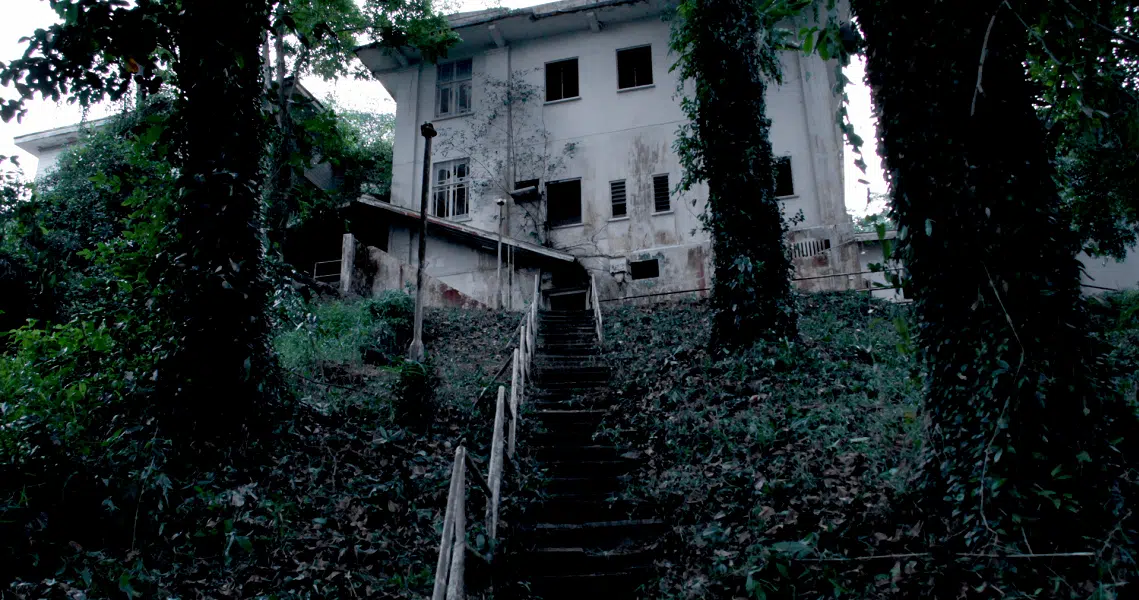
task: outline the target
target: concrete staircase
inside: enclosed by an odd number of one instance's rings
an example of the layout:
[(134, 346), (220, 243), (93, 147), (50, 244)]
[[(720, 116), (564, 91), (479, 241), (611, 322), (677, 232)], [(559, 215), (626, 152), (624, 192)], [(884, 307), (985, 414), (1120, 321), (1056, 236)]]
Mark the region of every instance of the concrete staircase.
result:
[(664, 526), (647, 508), (617, 500), (636, 465), (633, 454), (593, 439), (607, 408), (605, 391), (610, 369), (601, 362), (592, 310), (552, 310), (540, 312), (534, 374), (534, 389), (524, 427), (527, 432), (520, 448), (534, 458), (546, 476), (545, 490), (519, 522), (511, 569), (523, 585), (508, 596), (523, 598), (584, 598), (589, 593), (601, 598), (628, 598), (637, 587), (651, 581), (656, 545)]

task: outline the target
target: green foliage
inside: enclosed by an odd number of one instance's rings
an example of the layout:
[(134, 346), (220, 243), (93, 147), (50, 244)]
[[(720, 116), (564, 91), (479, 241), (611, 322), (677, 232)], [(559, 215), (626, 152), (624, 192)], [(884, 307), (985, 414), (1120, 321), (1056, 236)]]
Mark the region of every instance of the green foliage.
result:
[(854, 231), (857, 233), (877, 233), (879, 225), (883, 225), (886, 230), (897, 230), (897, 225), (890, 218), (886, 212), (880, 212), (860, 217), (854, 220)]
[(1103, 2), (1088, 0), (1066, 1), (1062, 3), (1042, 3), (1022, 15), (1029, 21), (1029, 43), (1027, 63), (1032, 80), (1038, 85), (1038, 113), (1049, 129), (1048, 141), (1055, 146), (1062, 197), (1085, 247), (1094, 254), (1122, 258), (1135, 241), (1139, 215), (1139, 112), (1139, 8), (1128, 2)]
[[(930, 421), (921, 481), (922, 507), (931, 514), (924, 531), (930, 545), (947, 552), (993, 551), (997, 553), (1094, 552), (1094, 558), (1054, 564), (994, 560), (967, 568), (978, 586), (998, 586), (1005, 595), (1030, 595), (1053, 577), (1066, 580), (1071, 595), (1135, 575), (1126, 540), (1117, 533), (1131, 530), (1129, 467), (1136, 413), (1106, 379), (1099, 340), (1093, 335), (1079, 287), (1078, 240), (1065, 220), (1045, 131), (1033, 100), (1036, 83), (1028, 81), (1024, 61), (1033, 61), (1040, 28), (1059, 27), (1077, 16), (1067, 2), (959, 3), (926, 7), (895, 0), (863, 0), (852, 3), (866, 39), (868, 82), (874, 91), (886, 168), (892, 175), (892, 218), (898, 222), (898, 253), (910, 277), (907, 296), (916, 298), (917, 338), (929, 385), (924, 411)], [(928, 582), (931, 591), (958, 585), (967, 567), (945, 569)], [(1074, 58), (1070, 44), (1058, 60)]]
[[(876, 597), (873, 575), (888, 570), (894, 563), (867, 566), (868, 571), (835, 578), (791, 559), (845, 554), (864, 555), (891, 551), (896, 528), (904, 527), (897, 515), (920, 459), (921, 429), (917, 414), (923, 390), (920, 367), (907, 335), (913, 319), (907, 307), (885, 303), (861, 293), (809, 294), (796, 299), (801, 317), (799, 340), (760, 342), (729, 355), (715, 355), (706, 350), (713, 311), (703, 303), (617, 308), (606, 313), (606, 362), (615, 366), (612, 388), (621, 401), (602, 434), (645, 452), (645, 465), (631, 479), (630, 496), (655, 504), (675, 529), (664, 545), (670, 569), (661, 569), (659, 583), (641, 594), (647, 598), (738, 597), (837, 597), (840, 583), (850, 590), (843, 598)], [(896, 537), (914, 541), (912, 533)]]
[(413, 311), (413, 299), (405, 292), (389, 290), (378, 298), (359, 300), (339, 300), (295, 307), (282, 317), (284, 331), (275, 337), (274, 345), (285, 368), (306, 376), (325, 374), (330, 369), (361, 369), (365, 363), (386, 364), (393, 362), (405, 351), (410, 339)]
[(681, 127), (674, 147), (686, 172), (678, 188), (688, 190), (702, 181), (708, 184), (707, 209), (701, 220), (711, 233), (716, 273), (712, 296), (716, 311), (713, 342), (724, 347), (744, 346), (757, 339), (795, 336), (796, 318), (791, 297), (792, 264), (783, 239), (788, 228), (775, 195), (775, 161), (770, 140), (770, 122), (765, 112), (766, 79), (781, 82), (780, 69), (776, 51), (786, 39), (775, 27), (779, 20), (798, 11), (805, 3), (784, 1), (759, 4), (748, 0), (715, 1), (687, 0), (678, 5), (669, 48), (679, 57), (672, 69), (679, 71), (678, 95), (684, 96), (690, 83), (693, 94), (680, 102), (689, 122)]

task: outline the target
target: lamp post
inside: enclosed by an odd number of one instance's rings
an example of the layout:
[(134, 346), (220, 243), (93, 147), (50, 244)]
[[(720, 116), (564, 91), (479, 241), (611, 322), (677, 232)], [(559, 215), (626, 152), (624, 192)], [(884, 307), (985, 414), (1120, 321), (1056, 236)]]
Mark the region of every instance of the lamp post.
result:
[(413, 340), (409, 348), (409, 358), (414, 361), (421, 362), (424, 357), (424, 349), (422, 341), (422, 331), (424, 292), (427, 215), (428, 199), (430, 183), (432, 138), (438, 135), (430, 122), (425, 122), (421, 127), (421, 135), (425, 138), (424, 160), (422, 176), (417, 278), (413, 336)]
[(502, 248), (504, 220), (504, 209), (506, 202), (504, 198), (499, 198), (495, 201), (499, 208), (498, 244), (497, 247), (497, 264), (496, 285), (495, 300), (494, 304), (495, 308), (501, 310), (502, 306)]

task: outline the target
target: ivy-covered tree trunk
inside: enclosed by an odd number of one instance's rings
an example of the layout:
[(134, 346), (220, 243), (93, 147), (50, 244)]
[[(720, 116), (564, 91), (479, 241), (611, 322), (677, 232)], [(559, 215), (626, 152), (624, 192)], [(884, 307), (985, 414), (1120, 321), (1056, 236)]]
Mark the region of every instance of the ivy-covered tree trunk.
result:
[[(171, 318), (178, 329), (166, 373), (158, 372), (159, 382), (166, 381), (175, 395), (175, 413), (189, 417), (187, 424), (196, 428), (196, 439), (243, 429), (254, 422), (263, 399), (273, 391), (268, 381), (272, 374), (266, 317), (267, 289), (263, 279), (260, 213), (263, 156), (265, 147), (260, 46), (268, 21), (268, 0), (196, 0), (185, 5), (177, 32), (180, 54), (176, 72), (182, 88), (175, 107), (182, 127), (179, 170), (181, 195), (174, 220), (175, 240), (169, 254), (174, 263), (172, 288), (181, 291), (173, 301)], [(224, 15), (224, 28), (217, 20)]]
[(686, 0), (680, 4), (670, 46), (680, 57), (677, 64), (683, 82), (693, 87), (682, 105), (690, 121), (682, 130), (675, 145), (686, 172), (681, 185), (685, 190), (702, 181), (708, 182), (708, 208), (703, 220), (712, 237), (715, 272), (712, 301), (716, 311), (712, 340), (716, 346), (737, 347), (762, 339), (796, 335), (797, 319), (791, 295), (791, 263), (784, 241), (786, 226), (775, 193), (775, 161), (769, 137), (770, 122), (765, 113), (766, 76), (778, 80), (780, 71), (776, 52), (768, 41), (770, 23), (752, 0)]
[[(926, 530), (952, 551), (1042, 553), (1091, 551), (1110, 554), (1120, 533), (1122, 459), (1135, 421), (1116, 393), (1101, 384), (1099, 350), (1090, 335), (1079, 284), (1078, 240), (1062, 218), (1043, 127), (1036, 116), (1024, 64), (1029, 34), (1017, 17), (1033, 22), (1035, 5), (1027, 0), (1003, 5), (978, 1), (915, 3), (908, 0), (856, 0), (852, 3), (867, 40), (868, 74), (879, 118), (881, 148), (893, 189), (892, 217), (899, 223), (899, 253), (908, 271), (920, 322), (920, 343), (928, 369), (928, 446), (922, 472)], [(1065, 572), (1072, 587), (1096, 577), (1094, 558), (1068, 558), (1062, 561), (1026, 560), (948, 584), (935, 591), (956, 598), (961, 584), (997, 583), (1006, 592), (1052, 586), (1045, 574), (1052, 569)]]

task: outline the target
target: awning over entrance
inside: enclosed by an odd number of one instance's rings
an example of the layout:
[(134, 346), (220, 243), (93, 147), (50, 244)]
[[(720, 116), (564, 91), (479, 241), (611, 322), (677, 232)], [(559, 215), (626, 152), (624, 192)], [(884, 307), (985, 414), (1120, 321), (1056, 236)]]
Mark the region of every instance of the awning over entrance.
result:
[[(495, 251), (498, 241), (498, 234), (433, 216), (428, 215), (428, 234), (447, 236), (475, 247), (491, 251)], [(502, 241), (503, 247), (514, 247), (516, 256), (527, 252), (537, 258), (568, 263), (576, 261), (573, 255), (509, 237), (503, 236)], [(419, 211), (397, 206), (368, 195), (364, 195), (357, 199), (357, 203), (385, 211), (389, 216), (402, 221), (414, 223), (420, 219)]]

